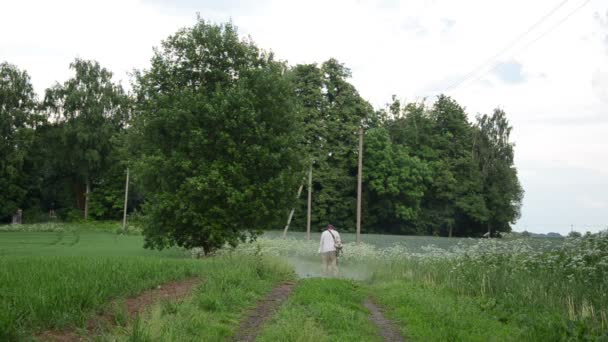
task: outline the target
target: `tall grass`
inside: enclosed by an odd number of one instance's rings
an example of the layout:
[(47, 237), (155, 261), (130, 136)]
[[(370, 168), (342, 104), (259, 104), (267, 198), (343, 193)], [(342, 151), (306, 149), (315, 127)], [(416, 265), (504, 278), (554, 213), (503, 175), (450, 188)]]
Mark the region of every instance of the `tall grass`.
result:
[(259, 256), (234, 257), (230, 256), (204, 259), (205, 277), (204, 282), (196, 289), (191, 297), (179, 303), (167, 302), (157, 304), (132, 324), (124, 328), (119, 327), (105, 336), (106, 340), (119, 341), (223, 341), (233, 336), (246, 310), (268, 293), (277, 282), (294, 278), (293, 272), (289, 266), (272, 258), (263, 257)]
[[(458, 241), (450, 246), (424, 245), (415, 247), (405, 244), (397, 244), (386, 247), (367, 244), (346, 243), (342, 260), (343, 269), (353, 265), (370, 270), (368, 280), (372, 287), (384, 284), (403, 284), (402, 293), (405, 299), (410, 283), (425, 286), (430, 294), (435, 288), (444, 289), (462, 298), (472, 298), (481, 311), (489, 314), (497, 320), (520, 327), (522, 338), (533, 340), (593, 339), (608, 339), (608, 234), (603, 233), (578, 239), (493, 239)], [(289, 257), (315, 257), (317, 249), (316, 241), (272, 239), (262, 238), (254, 245), (238, 247), (233, 253), (251, 254), (254, 249), (260, 249), (269, 254)]]
[(447, 258), (409, 258), (388, 262), (376, 271), (372, 280), (377, 283), (394, 280), (421, 283), (431, 287), (440, 286), (458, 294), (477, 298), (484, 310), (505, 322), (510, 321), (521, 327), (523, 336), (530, 340), (599, 339), (608, 339), (608, 235), (600, 234), (579, 239), (567, 240), (561, 247), (549, 250), (532, 249), (524, 240), (507, 242), (490, 241)]
[(171, 280), (203, 275), (205, 269), (201, 263), (193, 260), (182, 260), (136, 257), (101, 257), (82, 256), (78, 257), (0, 257), (0, 335), (0, 340), (18, 340), (31, 332), (47, 328), (64, 328), (71, 325), (82, 326), (93, 309), (98, 308), (111, 298), (135, 294), (144, 289), (150, 288)]

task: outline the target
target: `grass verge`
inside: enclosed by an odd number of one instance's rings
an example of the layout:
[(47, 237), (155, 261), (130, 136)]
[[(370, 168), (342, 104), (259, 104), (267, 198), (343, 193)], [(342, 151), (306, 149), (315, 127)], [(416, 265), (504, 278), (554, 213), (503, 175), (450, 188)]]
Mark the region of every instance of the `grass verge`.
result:
[(258, 341), (297, 341), (301, 342), (310, 341), (380, 341), (375, 328), (368, 319), (369, 312), (361, 305), (366, 294), (363, 288), (357, 283), (348, 280), (312, 278), (301, 280), (298, 284), (292, 295), (271, 321), (266, 324), (257, 340)]
[(472, 298), (458, 295), (446, 289), (424, 284), (399, 281), (392, 281), (371, 285), (371, 293), (378, 303), (384, 306), (388, 317), (396, 321), (403, 335), (414, 341), (519, 341), (526, 340), (519, 329), (515, 326), (501, 322), (501, 318), (481, 309), (482, 303)]

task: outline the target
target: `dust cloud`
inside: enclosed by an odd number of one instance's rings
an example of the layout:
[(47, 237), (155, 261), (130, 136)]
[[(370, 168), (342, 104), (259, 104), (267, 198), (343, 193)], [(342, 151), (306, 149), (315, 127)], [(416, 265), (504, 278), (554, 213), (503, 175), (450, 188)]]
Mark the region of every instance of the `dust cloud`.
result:
[[(312, 257), (290, 256), (284, 259), (293, 267), (295, 272), (299, 278), (307, 278), (324, 277), (322, 272), (323, 268), (320, 255), (319, 257)], [(344, 262), (338, 259), (338, 264), (339, 272), (338, 277), (340, 278), (356, 280), (360, 281), (370, 279), (373, 273), (373, 269), (370, 265), (366, 265), (361, 263), (356, 263), (352, 261)]]

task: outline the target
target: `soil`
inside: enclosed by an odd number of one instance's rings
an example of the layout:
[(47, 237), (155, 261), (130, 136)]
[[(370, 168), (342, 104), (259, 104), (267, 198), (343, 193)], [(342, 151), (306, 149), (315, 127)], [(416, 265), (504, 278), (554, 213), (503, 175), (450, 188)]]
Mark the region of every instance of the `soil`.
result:
[(273, 316), (280, 306), (289, 296), (293, 290), (295, 283), (293, 282), (285, 282), (276, 287), (250, 311), (241, 323), (239, 328), (235, 334), (234, 341), (254, 341), (266, 321)]
[[(129, 298), (122, 300), (113, 300), (108, 307), (113, 308), (122, 305), (129, 319), (134, 318), (145, 309), (154, 303), (161, 301), (176, 301), (182, 299), (190, 294), (194, 287), (200, 283), (200, 278), (191, 278), (185, 280), (167, 283), (163, 285), (159, 285), (157, 288), (145, 291), (136, 297)], [(35, 336), (36, 340), (41, 341), (66, 342), (85, 341), (89, 339), (85, 336), (79, 335), (76, 330), (47, 330)], [(87, 321), (86, 326), (86, 336), (93, 336), (108, 327), (115, 325), (117, 320), (113, 311), (105, 311), (96, 315)]]
[(396, 327), (393, 322), (385, 318), (380, 307), (375, 304), (372, 300), (368, 298), (364, 302), (364, 306), (369, 310), (371, 314), (369, 318), (371, 322), (377, 326), (378, 330), (384, 341), (399, 342), (406, 341), (401, 335)]

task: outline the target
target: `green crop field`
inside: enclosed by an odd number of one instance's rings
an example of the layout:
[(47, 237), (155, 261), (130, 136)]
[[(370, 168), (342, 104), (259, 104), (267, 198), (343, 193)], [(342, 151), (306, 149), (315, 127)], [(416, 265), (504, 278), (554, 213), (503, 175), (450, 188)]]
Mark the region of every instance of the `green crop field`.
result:
[(189, 251), (178, 248), (156, 251), (143, 249), (142, 235), (117, 235), (118, 223), (88, 224), (26, 225), (16, 228), (9, 226), (0, 227), (0, 328), (0, 340), (14, 341), (25, 340), (48, 329), (73, 329), (86, 336), (86, 320), (100, 310), (108, 310), (109, 301), (131, 296), (169, 281), (195, 277), (203, 280), (189, 298), (178, 303), (163, 302), (150, 307), (136, 319), (107, 327), (92, 339), (166, 341), (199, 340), (228, 340), (238, 330), (240, 319), (279, 282), (298, 278), (294, 292), (261, 329), (258, 341), (366, 341), (381, 340), (376, 329), (367, 319), (369, 312), (363, 305), (364, 298), (371, 298), (385, 309), (385, 315), (395, 323), (402, 335), (413, 341), (519, 341), (602, 340), (608, 338), (608, 297), (608, 238), (603, 235), (564, 240), (507, 238), (486, 240), (374, 235), (363, 235), (361, 244), (354, 243), (354, 235), (344, 233), (345, 250), (340, 262), (340, 278), (332, 279), (321, 278), (317, 234), (308, 242), (302, 232), (290, 232), (287, 239), (280, 238), (281, 232), (268, 231), (254, 243), (223, 249), (213, 257), (194, 259)]

